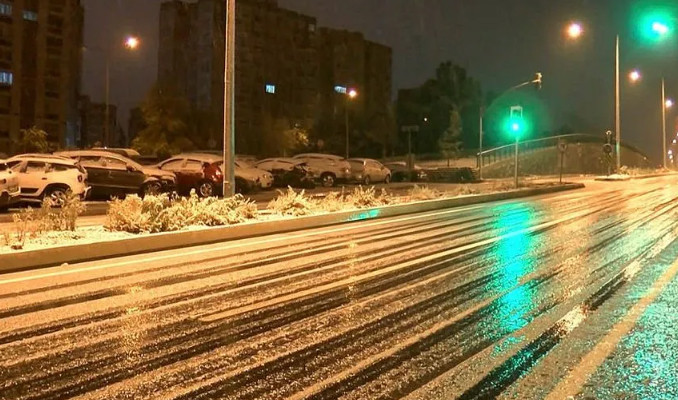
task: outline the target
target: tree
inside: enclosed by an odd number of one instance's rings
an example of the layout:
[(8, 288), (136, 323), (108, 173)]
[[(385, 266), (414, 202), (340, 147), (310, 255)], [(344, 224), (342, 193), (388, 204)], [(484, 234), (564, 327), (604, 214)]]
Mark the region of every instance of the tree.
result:
[(48, 134), (44, 131), (34, 126), (28, 129), (21, 129), (21, 137), (19, 146), (24, 153), (44, 153), (49, 152), (50, 148), (47, 138)]
[(263, 140), (259, 140), (260, 144), (258, 152), (259, 156), (290, 156), (294, 153), (306, 150), (310, 145), (309, 134), (300, 124), (294, 123), (286, 118), (274, 118), (265, 113), (263, 123)]
[(367, 139), (378, 146), (378, 156), (385, 158), (390, 149), (392, 150), (397, 140), (397, 129), (394, 116), (391, 108), (390, 108), (382, 112), (374, 114), (369, 122), (369, 126), (366, 132)]
[(462, 143), (461, 139), (462, 135), (462, 122), (460, 114), (456, 108), (453, 108), (449, 115), (449, 126), (440, 137), (438, 141), (438, 146), (440, 151), (447, 160), (447, 166), (450, 167), (450, 160), (457, 157), (461, 149)]
[(190, 131), (188, 122), (190, 111), (187, 100), (177, 94), (176, 90), (170, 85), (162, 84), (156, 84), (149, 92), (141, 107), (143, 116), (148, 126), (139, 133), (138, 137), (134, 139), (132, 146), (143, 154), (154, 154), (162, 157), (193, 149), (195, 145), (190, 138)]
[(430, 79), (421, 86), (411, 90), (401, 91), (398, 101), (398, 121), (400, 125), (418, 125), (420, 129), (416, 139), (416, 146), (419, 153), (434, 152), (439, 150), (438, 142), (442, 134), (446, 132), (450, 125), (450, 113), (454, 110), (458, 113), (460, 120), (461, 132), (467, 131), (472, 137), (465, 138), (461, 136), (458, 140), (475, 144), (479, 117), (478, 113), (481, 97), (481, 91), (479, 82), (472, 78), (463, 67), (446, 62), (440, 64), (436, 70), (435, 77)]

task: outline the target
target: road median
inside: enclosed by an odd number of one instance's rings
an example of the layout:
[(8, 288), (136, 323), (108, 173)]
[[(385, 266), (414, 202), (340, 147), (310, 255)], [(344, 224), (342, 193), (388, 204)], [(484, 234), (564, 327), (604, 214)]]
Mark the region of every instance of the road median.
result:
[(95, 243), (65, 245), (33, 250), (25, 250), (0, 254), (0, 273), (4, 273), (37, 268), (49, 267), (116, 257), (160, 251), (282, 233), (307, 229), (318, 228), (359, 221), (398, 216), (478, 204), (547, 194), (583, 188), (584, 184), (564, 184), (485, 194), (422, 201), (410, 203), (300, 217), (253, 222), (221, 227), (194, 229), (168, 233), (148, 234), (123, 239), (105, 240)]

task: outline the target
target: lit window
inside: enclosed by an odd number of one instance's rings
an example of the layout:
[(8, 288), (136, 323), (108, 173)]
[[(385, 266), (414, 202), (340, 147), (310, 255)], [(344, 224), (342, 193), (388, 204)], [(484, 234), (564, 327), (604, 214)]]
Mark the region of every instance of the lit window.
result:
[(334, 91), (341, 94), (347, 94), (347, 88), (342, 86), (335, 86)]
[(0, 3), (0, 15), (9, 16), (13, 15), (12, 14), (12, 4)]
[(38, 15), (36, 12), (24, 10), (23, 13), (23, 18), (26, 20), (33, 21), (37, 21), (38, 19)]
[(3, 85), (12, 85), (13, 83), (13, 74), (10, 72), (4, 71), (0, 71), (0, 84)]
[(270, 94), (275, 94), (276, 92), (276, 86), (272, 84), (266, 84), (265, 91)]

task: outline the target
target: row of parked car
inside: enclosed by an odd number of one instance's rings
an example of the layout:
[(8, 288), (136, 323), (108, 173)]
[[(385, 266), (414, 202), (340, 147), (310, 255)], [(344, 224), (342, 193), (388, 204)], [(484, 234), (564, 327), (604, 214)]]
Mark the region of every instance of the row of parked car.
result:
[[(49, 197), (57, 205), (63, 202), (68, 192), (83, 197), (107, 198), (129, 194), (148, 195), (174, 191), (185, 195), (194, 190), (202, 198), (221, 194), (223, 179), (221, 154), (206, 152), (185, 153), (175, 156), (154, 165), (142, 165), (145, 159), (131, 149), (93, 149), (57, 152), (53, 154), (23, 154), (0, 161), (0, 208), (5, 208), (17, 201), (40, 202)], [(235, 190), (242, 193), (254, 190), (288, 186), (310, 188), (318, 184), (328, 187), (334, 186), (338, 183), (354, 183), (369, 184), (381, 182), (389, 183), (393, 180), (405, 180), (408, 176), (405, 162), (384, 164), (372, 159), (355, 158), (347, 160), (338, 156), (308, 153), (288, 158), (271, 158), (260, 160), (239, 156), (235, 162)], [(426, 173), (417, 167), (415, 180), (426, 180)]]

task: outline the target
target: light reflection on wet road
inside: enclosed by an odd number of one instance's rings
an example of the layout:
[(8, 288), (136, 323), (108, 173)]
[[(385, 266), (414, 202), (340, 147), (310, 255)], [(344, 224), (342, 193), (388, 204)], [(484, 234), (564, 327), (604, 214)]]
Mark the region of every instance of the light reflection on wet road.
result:
[[(678, 254), (678, 189), (675, 177), (626, 183), (594, 184), (582, 191), (441, 211), (187, 249), (0, 276), (0, 399), (306, 399), (354, 399), (545, 398), (551, 393), (567, 393), (578, 398), (677, 398), (676, 370), (678, 281), (673, 273)], [(639, 309), (647, 294), (656, 293), (656, 300)], [(573, 379), (569, 371), (588, 371), (584, 379)], [(579, 365), (583, 359), (596, 361), (595, 368)], [(603, 341), (614, 346), (603, 351)]]

